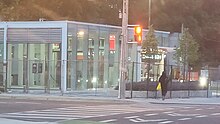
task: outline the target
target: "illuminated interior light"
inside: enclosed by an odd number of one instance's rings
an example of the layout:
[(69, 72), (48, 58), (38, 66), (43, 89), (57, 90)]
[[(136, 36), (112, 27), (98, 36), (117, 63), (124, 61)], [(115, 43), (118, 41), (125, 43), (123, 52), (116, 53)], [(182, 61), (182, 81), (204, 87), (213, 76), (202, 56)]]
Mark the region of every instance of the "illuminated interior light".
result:
[(200, 77), (200, 86), (204, 87), (205, 86), (207, 85), (207, 78), (205, 77)]
[(84, 35), (84, 32), (83, 31), (79, 31), (78, 34), (79, 35)]

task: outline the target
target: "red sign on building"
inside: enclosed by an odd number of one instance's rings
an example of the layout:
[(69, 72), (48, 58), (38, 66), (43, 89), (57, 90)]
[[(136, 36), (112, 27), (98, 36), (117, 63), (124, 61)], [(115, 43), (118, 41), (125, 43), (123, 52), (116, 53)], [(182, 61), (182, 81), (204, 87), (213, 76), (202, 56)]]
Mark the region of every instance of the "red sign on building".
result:
[(115, 35), (110, 35), (109, 42), (109, 50), (114, 51), (115, 49)]

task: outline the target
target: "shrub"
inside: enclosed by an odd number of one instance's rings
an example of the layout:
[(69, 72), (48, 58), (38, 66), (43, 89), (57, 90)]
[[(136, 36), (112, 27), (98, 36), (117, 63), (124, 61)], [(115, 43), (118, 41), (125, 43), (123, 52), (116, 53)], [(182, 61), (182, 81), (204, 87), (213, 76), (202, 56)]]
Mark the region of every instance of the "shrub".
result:
[[(195, 81), (191, 82), (186, 82), (182, 83), (178, 82), (169, 82), (167, 86), (168, 91), (172, 91), (185, 90), (204, 90), (208, 88), (206, 87), (201, 87), (198, 81)], [(132, 90), (135, 91), (156, 91), (156, 88), (158, 84), (158, 82), (149, 82), (149, 84), (147, 84), (147, 81), (143, 81), (139, 82), (134, 82), (132, 86), (133, 87)], [(126, 83), (126, 90), (131, 90), (131, 83)], [(117, 90), (118, 90), (118, 86), (114, 89)]]

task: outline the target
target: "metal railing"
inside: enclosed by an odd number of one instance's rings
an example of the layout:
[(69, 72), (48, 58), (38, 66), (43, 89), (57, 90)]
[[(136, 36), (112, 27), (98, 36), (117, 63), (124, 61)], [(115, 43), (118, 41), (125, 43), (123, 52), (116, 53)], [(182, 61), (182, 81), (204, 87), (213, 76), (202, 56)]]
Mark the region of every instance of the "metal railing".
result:
[[(181, 67), (172, 65), (153, 64), (133, 62), (126, 63), (127, 67), (126, 88), (126, 96), (131, 98), (136, 97), (157, 98), (161, 97), (160, 91), (155, 90), (158, 84), (158, 80), (163, 70), (166, 69), (167, 75), (169, 78), (167, 97), (171, 98), (176, 97), (205, 97), (214, 96), (218, 97), (220, 94), (220, 82), (216, 75), (219, 75), (220, 69), (218, 68), (213, 68), (209, 69), (209, 74), (208, 85), (202, 88), (199, 84), (199, 72), (192, 71), (187, 75), (191, 75), (183, 81), (182, 77)], [(113, 96), (117, 96), (118, 92), (119, 66), (119, 62), (110, 61), (106, 61), (80, 60), (75, 61), (67, 61), (67, 92), (74, 94), (85, 95), (94, 95)], [(7, 60), (7, 89), (13, 91), (19, 90), (23, 92), (30, 93), (35, 92), (44, 93), (48, 93), (55, 92), (60, 93), (61, 85), (61, 60)], [(3, 81), (3, 72), (0, 72), (0, 85)], [(0, 67), (3, 67), (3, 63), (0, 63)], [(5, 85), (2, 83), (3, 87)]]

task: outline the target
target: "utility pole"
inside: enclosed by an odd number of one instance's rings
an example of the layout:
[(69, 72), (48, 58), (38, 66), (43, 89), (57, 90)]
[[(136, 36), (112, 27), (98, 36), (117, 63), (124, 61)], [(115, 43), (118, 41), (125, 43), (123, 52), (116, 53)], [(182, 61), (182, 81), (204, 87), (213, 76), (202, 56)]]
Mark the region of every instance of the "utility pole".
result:
[(119, 88), (118, 92), (119, 90), (118, 97), (120, 99), (125, 99), (125, 94), (126, 88), (125, 83), (126, 85), (127, 70), (126, 66), (127, 62), (127, 41), (128, 37), (127, 36), (128, 32), (127, 34), (128, 20), (128, 8), (129, 0), (123, 0), (123, 4), (122, 25), (122, 36), (121, 47), (120, 62), (120, 66), (119, 83)]
[(148, 23), (148, 27), (150, 27), (151, 23), (151, 0), (149, 0), (149, 16)]

